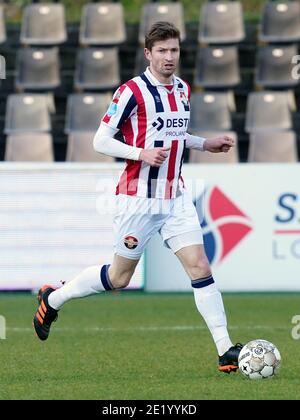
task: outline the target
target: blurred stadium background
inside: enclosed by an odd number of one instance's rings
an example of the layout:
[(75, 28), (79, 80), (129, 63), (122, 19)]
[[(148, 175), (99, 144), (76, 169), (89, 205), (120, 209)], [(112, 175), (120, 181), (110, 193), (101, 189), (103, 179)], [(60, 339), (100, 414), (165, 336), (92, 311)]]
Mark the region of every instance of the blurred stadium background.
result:
[[(45, 357), (44, 351), (34, 340), (30, 324), (35, 304), (32, 296), (3, 293), (0, 297), (0, 313), (7, 321), (6, 340), (0, 340), (7, 362), (4, 370), (6, 385), (0, 391), (0, 398), (65, 398), (163, 398), (201, 399), (206, 398), (298, 398), (296, 368), (297, 341), (291, 335), (293, 317), (299, 309), (300, 211), (300, 143), (299, 64), (298, 49), (300, 38), (300, 2), (231, 1), (227, 2), (188, 1), (168, 2), (127, 1), (111, 2), (63, 1), (47, 3), (20, 1), (0, 1), (0, 52), (5, 62), (5, 77), (0, 82), (0, 290), (35, 290), (46, 281), (58, 284), (61, 279), (69, 279), (86, 266), (108, 262), (112, 257), (112, 214), (107, 212), (109, 195), (123, 162), (97, 155), (92, 148), (92, 138), (117, 86), (141, 72), (145, 66), (142, 43), (145, 31), (156, 20), (172, 20), (182, 31), (181, 65), (178, 74), (192, 86), (192, 110), (190, 131), (207, 137), (226, 132), (235, 137), (237, 146), (232, 153), (214, 156), (186, 151), (183, 168), (203, 225), (207, 252), (222, 290), (236, 293), (224, 295), (233, 334), (240, 342), (256, 338), (272, 339), (284, 353), (285, 367), (280, 381), (254, 390), (250, 385), (240, 386), (241, 378), (234, 378), (233, 392), (225, 379), (218, 383), (213, 345), (193, 306), (191, 294), (146, 294), (135, 291), (106, 298), (102, 296), (71, 304), (60, 318), (66, 323), (54, 330), (47, 361), (54, 366), (57, 362), (57, 354), (74, 352), (72, 363), (63, 355), (51, 379), (41, 365)], [(190, 288), (186, 275), (170, 252), (164, 249), (157, 238), (153, 238), (131, 284), (130, 289), (171, 292), (189, 292)], [(122, 352), (129, 357), (125, 364), (120, 354), (113, 367), (107, 356), (97, 354), (97, 333), (109, 354), (123, 339)], [(197, 347), (205, 355), (203, 364), (192, 365), (186, 358), (177, 372), (175, 368), (182, 354), (180, 349), (187, 340), (191, 343), (191, 360), (197, 360)], [(145, 344), (152, 350), (134, 366)], [(27, 362), (19, 371), (13, 365), (25, 355)], [(58, 392), (56, 376), (63, 376), (62, 392)], [(177, 349), (165, 348), (166, 336)], [(236, 292), (269, 292), (242, 295)], [(139, 382), (148, 377), (148, 387)], [(114, 315), (108, 315), (110, 305), (114, 308)], [(214, 366), (206, 372), (204, 366), (209, 364)], [(79, 372), (73, 367), (83, 364)]]

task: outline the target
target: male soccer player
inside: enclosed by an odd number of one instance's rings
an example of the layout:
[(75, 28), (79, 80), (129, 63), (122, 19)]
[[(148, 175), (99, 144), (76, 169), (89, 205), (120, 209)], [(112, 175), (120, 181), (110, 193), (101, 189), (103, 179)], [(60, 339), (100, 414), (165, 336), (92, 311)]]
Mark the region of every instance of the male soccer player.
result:
[[(232, 139), (227, 136), (210, 139), (189, 135), (187, 131), (190, 114), (190, 89), (187, 83), (174, 75), (179, 60), (180, 50), (180, 32), (169, 22), (158, 22), (153, 25), (145, 39), (145, 55), (149, 62), (149, 66), (144, 73), (126, 82), (117, 90), (94, 138), (94, 147), (96, 151), (110, 156), (126, 159), (126, 167), (120, 178), (116, 191), (118, 206), (114, 221), (115, 243), (115, 255), (111, 265), (93, 266), (87, 268), (72, 280), (56, 290), (48, 285), (42, 287), (39, 292), (39, 306), (34, 318), (35, 331), (41, 340), (47, 340), (51, 324), (57, 317), (58, 310), (69, 300), (105, 291), (124, 288), (128, 285), (140, 258), (149, 240), (155, 233), (159, 232), (166, 246), (170, 248), (179, 259), (191, 280), (197, 309), (203, 317), (211, 333), (219, 355), (219, 370), (229, 373), (238, 369), (238, 356), (241, 349), (241, 344), (233, 345), (228, 334), (226, 317), (221, 295), (213, 278), (203, 245), (203, 237), (196, 210), (185, 188), (181, 173), (183, 155), (185, 147), (198, 149), (206, 153), (227, 152), (234, 144)], [(113, 136), (121, 129), (126, 142), (117, 141)]]

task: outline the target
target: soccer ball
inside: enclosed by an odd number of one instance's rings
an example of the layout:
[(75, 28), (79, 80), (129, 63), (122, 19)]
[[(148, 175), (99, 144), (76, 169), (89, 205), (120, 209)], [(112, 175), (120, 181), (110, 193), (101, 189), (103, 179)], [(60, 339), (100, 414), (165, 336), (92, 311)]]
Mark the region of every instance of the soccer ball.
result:
[(258, 339), (249, 342), (243, 347), (239, 355), (238, 362), (239, 368), (242, 374), (251, 379), (261, 379), (270, 378), (274, 376), (278, 372), (281, 362), (281, 356), (276, 346), (270, 342), (262, 339)]

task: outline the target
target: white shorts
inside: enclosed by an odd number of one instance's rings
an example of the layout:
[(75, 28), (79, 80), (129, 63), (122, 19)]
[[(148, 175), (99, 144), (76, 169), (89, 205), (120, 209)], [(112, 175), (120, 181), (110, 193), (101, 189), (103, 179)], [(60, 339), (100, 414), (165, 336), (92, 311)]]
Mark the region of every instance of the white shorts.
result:
[(124, 195), (121, 194), (116, 197), (116, 212), (113, 225), (115, 241), (114, 246), (115, 253), (121, 256), (131, 259), (139, 259), (152, 236), (159, 232), (161, 236), (165, 246), (172, 249), (174, 253), (186, 246), (198, 244), (203, 244), (203, 236), (196, 209), (188, 193), (181, 194), (181, 196), (171, 199), (148, 198)]

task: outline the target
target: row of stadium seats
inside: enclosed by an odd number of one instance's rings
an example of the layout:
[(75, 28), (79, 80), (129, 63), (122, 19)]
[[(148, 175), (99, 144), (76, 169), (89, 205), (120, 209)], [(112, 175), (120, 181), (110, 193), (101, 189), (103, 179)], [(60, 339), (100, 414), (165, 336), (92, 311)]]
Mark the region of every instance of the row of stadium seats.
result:
[[(236, 0), (231, 2), (207, 2), (202, 5), (200, 12), (198, 43), (214, 44), (237, 43), (245, 39), (245, 33), (242, 4)], [(126, 41), (126, 33), (124, 21), (123, 3), (91, 3), (83, 6), (80, 28), (79, 41), (81, 45), (118, 45)], [(66, 42), (67, 36), (64, 6), (61, 4), (44, 3), (40, 4), (31, 4), (25, 7), (24, 11), (20, 36), (20, 42), (25, 45), (51, 45)], [(298, 1), (268, 2), (263, 7), (258, 40), (264, 42), (296, 42), (300, 40), (300, 5)], [(162, 4), (158, 3), (149, 3), (144, 6), (141, 14), (139, 34), (139, 42), (143, 43), (145, 33), (154, 21), (161, 20), (168, 20), (176, 24), (181, 31), (182, 39), (185, 40), (185, 27), (183, 5), (179, 2), (167, 2)], [(3, 6), (0, 5), (0, 43), (6, 41), (6, 35), (3, 14)]]
[[(250, 144), (248, 156), (248, 162), (297, 162), (297, 151), (296, 136), (294, 131), (264, 131), (250, 134)], [(28, 133), (11, 134), (7, 138), (5, 156), (5, 161), (28, 161), (49, 162), (54, 160), (53, 139), (50, 133)], [(94, 133), (88, 132), (76, 132), (68, 135), (66, 161), (79, 162), (115, 162), (114, 158), (107, 156), (95, 153), (92, 144)], [(238, 141), (236, 133), (230, 131), (226, 133), (235, 139), (236, 147), (227, 153), (217, 154), (200, 152), (196, 150), (191, 150), (189, 154), (188, 163), (239, 163), (238, 150)], [(202, 131), (197, 134), (210, 138), (224, 134), (224, 132), (206, 132)]]
[[(289, 130), (293, 128), (292, 117), (292, 112), (296, 110), (296, 103), (292, 92), (283, 92), (264, 91), (260, 92), (253, 92), (248, 95), (245, 130), (247, 133), (269, 130)], [(53, 96), (49, 94), (10, 94), (7, 100), (4, 133), (11, 134), (28, 131), (33, 132), (51, 132), (51, 116), (55, 111)], [(204, 92), (200, 93), (193, 93), (191, 99), (191, 120), (190, 127), (192, 131), (206, 130), (232, 130), (231, 113), (235, 108), (234, 100), (232, 92)], [(97, 94), (70, 94), (67, 99), (67, 103), (64, 133), (88, 131), (95, 132), (98, 128), (100, 119), (105, 113), (111, 100), (111, 95), (107, 93)]]
[[(292, 92), (265, 92), (251, 92), (248, 97), (245, 129), (250, 135), (250, 144), (248, 156), (248, 161), (263, 161), (292, 162), (297, 161), (297, 152), (296, 137), (293, 128), (291, 112), (296, 110), (295, 98)], [(55, 111), (53, 96), (49, 94), (13, 94), (8, 96), (5, 119), (6, 149), (5, 160), (53, 160), (53, 140), (50, 134), (52, 129), (51, 116)], [(97, 156), (94, 152), (92, 146), (92, 138), (99, 125), (100, 116), (104, 114), (111, 100), (111, 94), (72, 94), (68, 97), (64, 131), (68, 136), (67, 152), (66, 159), (72, 161), (108, 161), (105, 157)], [(193, 93), (191, 99), (192, 105), (191, 132), (205, 137), (211, 137), (224, 133), (231, 135), (236, 139), (237, 147), (230, 153), (220, 156), (215, 156), (191, 151), (188, 162), (205, 161), (225, 161), (229, 163), (239, 161), (238, 154), (238, 141), (236, 132), (232, 132), (231, 115), (235, 108), (233, 92), (204, 92), (202, 93)]]
[[(74, 75), (74, 89), (79, 90), (114, 90), (120, 83), (120, 66), (118, 48), (79, 48), (77, 52), (76, 63)], [(61, 85), (59, 51), (57, 47), (49, 48), (22, 48), (17, 51), (15, 86), (17, 90), (44, 90), (55, 89)], [(199, 47), (196, 56), (194, 83), (194, 88), (232, 88), (238, 85), (241, 81), (238, 57), (238, 51), (236, 46), (224, 47)], [(261, 87), (291, 88), (299, 84), (299, 75), (295, 66), (297, 62), (293, 62), (293, 57), (297, 56), (298, 50), (296, 45), (278, 47), (270, 46), (259, 47), (257, 54), (257, 63), (255, 71), (255, 85)], [(136, 53), (135, 74), (141, 74), (147, 64), (142, 48)]]
[[(22, 28), (8, 25), (8, 41), (0, 46), (0, 52), (7, 60), (7, 80), (0, 82), (1, 113), (0, 120), (0, 159), (15, 160), (45, 160), (41, 158), (23, 158), (12, 145), (24, 137), (39, 139), (41, 134), (46, 136), (52, 154), (48, 159), (53, 160), (53, 148), (56, 160), (90, 161), (99, 159), (92, 149), (91, 140), (116, 86), (144, 70), (146, 63), (138, 37), (138, 29), (142, 26), (140, 21), (139, 25), (126, 25), (126, 42), (122, 44), (77, 44), (82, 30), (80, 25), (67, 25), (67, 40), (61, 45), (33, 44), (20, 47), (19, 41)], [(192, 85), (192, 97), (191, 132), (212, 134), (228, 132), (237, 138), (238, 146), (232, 154), (212, 156), (192, 151), (186, 155), (185, 161), (203, 160), (254, 161), (294, 161), (297, 155), (296, 137), (300, 124), (296, 103), (299, 103), (297, 63), (291, 63), (291, 58), (298, 55), (297, 44), (257, 45), (256, 27), (247, 22), (247, 40), (237, 45), (213, 45), (199, 45), (200, 41), (196, 23), (186, 27), (187, 42), (183, 43), (181, 67), (177, 73)], [(43, 93), (44, 110), (37, 119), (37, 126), (32, 126), (29, 109), (23, 109), (21, 103), (34, 108), (39, 93)], [(290, 138), (281, 145), (287, 148), (287, 154), (274, 145), (274, 153), (269, 150), (267, 140), (255, 142), (256, 136), (261, 136), (269, 140), (277, 137)], [(41, 156), (38, 145), (36, 149), (25, 147), (30, 155)], [(225, 18), (227, 10), (218, 7), (218, 13)], [(287, 9), (280, 5), (282, 17), (289, 10), (289, 1)], [(79, 113), (73, 111), (73, 101), (78, 103)], [(93, 3), (91, 6), (104, 7), (107, 3)], [(13, 95), (17, 98), (17, 107), (12, 107)], [(270, 89), (262, 92), (252, 92), (255, 88)], [(24, 96), (10, 94), (15, 92), (27, 92)], [(95, 20), (101, 12), (94, 9)], [(222, 2), (211, 2), (215, 8)], [(167, 6), (157, 2), (153, 7)], [(294, 18), (298, 20), (298, 13), (294, 12)], [(23, 111), (19, 114), (15, 108), (19, 108)], [(98, 104), (98, 95), (103, 105)], [(116, 6), (121, 3), (108, 3)], [(95, 112), (91, 111), (95, 103)], [(94, 29), (100, 28), (96, 23)], [(37, 107), (34, 112), (38, 115)], [(231, 5), (236, 2), (225, 3)]]

